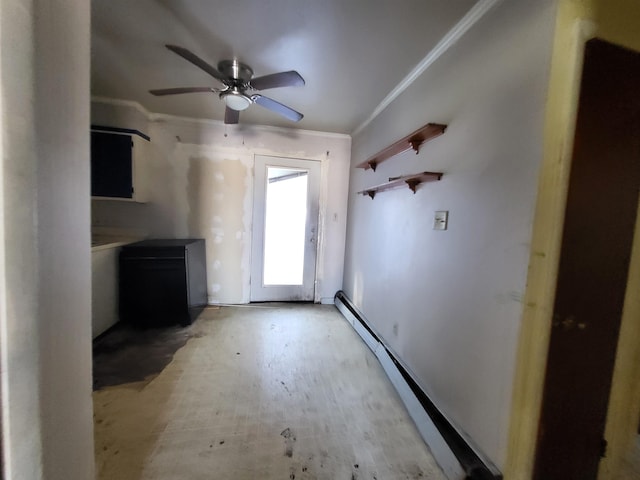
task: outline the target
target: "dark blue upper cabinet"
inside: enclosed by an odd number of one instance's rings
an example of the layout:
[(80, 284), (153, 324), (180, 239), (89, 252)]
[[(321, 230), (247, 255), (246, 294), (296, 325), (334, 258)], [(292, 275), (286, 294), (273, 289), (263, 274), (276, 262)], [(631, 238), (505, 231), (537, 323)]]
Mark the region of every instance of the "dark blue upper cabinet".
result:
[(134, 194), (132, 160), (133, 162), (133, 141), (130, 135), (93, 131), (91, 135), (91, 196), (132, 199)]
[(149, 182), (147, 164), (149, 153), (150, 138), (139, 131), (112, 127), (100, 127), (92, 126), (91, 135), (91, 196), (97, 199), (107, 199), (140, 202), (146, 202)]

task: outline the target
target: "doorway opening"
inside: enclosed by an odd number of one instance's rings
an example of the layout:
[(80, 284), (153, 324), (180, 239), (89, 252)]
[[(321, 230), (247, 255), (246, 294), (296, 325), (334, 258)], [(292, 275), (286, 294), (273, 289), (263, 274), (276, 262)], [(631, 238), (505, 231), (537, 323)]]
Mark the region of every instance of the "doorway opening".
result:
[(640, 82), (640, 54), (594, 38), (586, 45), (556, 291), (533, 478), (537, 480), (596, 480), (601, 459), (611, 454), (605, 432), (614, 368), (616, 360), (636, 226), (640, 180), (640, 99), (637, 95), (637, 86)]

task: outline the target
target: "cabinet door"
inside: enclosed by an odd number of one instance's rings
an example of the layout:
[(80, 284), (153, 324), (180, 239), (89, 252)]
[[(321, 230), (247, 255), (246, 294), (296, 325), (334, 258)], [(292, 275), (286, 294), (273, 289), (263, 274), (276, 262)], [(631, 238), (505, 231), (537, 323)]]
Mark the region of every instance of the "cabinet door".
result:
[(130, 135), (115, 134), (103, 132), (91, 132), (91, 176), (92, 196), (126, 198), (131, 199), (133, 195), (132, 152), (132, 139)]
[(120, 260), (119, 300), (120, 320), (142, 327), (155, 327), (179, 323), (186, 324), (190, 323), (187, 301), (187, 284), (184, 258), (138, 257), (127, 257), (125, 253)]
[(133, 172), (133, 190), (132, 199), (136, 202), (144, 203), (148, 201), (149, 190), (150, 186), (148, 163), (150, 142), (139, 136), (135, 135), (131, 137), (133, 142), (132, 168)]

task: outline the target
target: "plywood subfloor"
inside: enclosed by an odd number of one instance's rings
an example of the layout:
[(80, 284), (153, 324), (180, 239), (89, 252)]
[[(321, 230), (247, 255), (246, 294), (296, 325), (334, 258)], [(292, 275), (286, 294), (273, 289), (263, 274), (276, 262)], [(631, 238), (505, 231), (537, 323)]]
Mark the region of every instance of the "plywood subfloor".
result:
[(150, 380), (111, 386), (94, 392), (97, 478), (101, 480), (176, 479), (312, 479), (343, 480), (445, 479), (419, 435), (377, 360), (333, 306), (307, 305), (263, 305), (205, 310), (196, 323), (180, 333), (190, 336), (185, 346), (177, 351), (168, 366)]

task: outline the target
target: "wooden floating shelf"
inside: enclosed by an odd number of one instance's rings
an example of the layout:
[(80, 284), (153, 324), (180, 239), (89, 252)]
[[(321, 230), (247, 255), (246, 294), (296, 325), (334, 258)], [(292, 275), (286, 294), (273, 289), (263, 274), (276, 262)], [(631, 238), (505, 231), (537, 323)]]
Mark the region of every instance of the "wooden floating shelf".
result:
[(422, 144), (434, 138), (443, 134), (448, 126), (440, 124), (429, 123), (419, 129), (394, 143), (374, 156), (357, 165), (357, 168), (363, 168), (366, 170), (370, 168), (375, 171), (378, 165), (384, 161), (409, 149), (413, 149), (417, 155)]
[(389, 178), (388, 182), (368, 188), (362, 191), (358, 192), (358, 194), (366, 195), (373, 199), (375, 197), (376, 193), (391, 189), (403, 185), (407, 185), (411, 191), (415, 194), (417, 187), (419, 184), (431, 181), (439, 181), (442, 177), (444, 173), (436, 172), (422, 172), (415, 174)]

